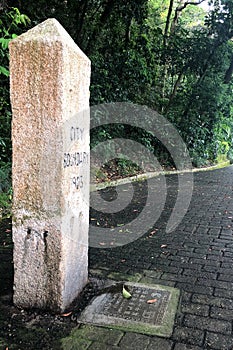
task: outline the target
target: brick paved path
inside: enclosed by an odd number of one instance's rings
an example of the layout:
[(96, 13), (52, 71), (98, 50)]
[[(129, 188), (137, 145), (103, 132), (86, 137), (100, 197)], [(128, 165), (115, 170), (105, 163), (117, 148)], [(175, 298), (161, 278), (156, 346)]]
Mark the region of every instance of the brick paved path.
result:
[[(10, 349), (23, 350), (39, 349), (110, 350), (198, 350), (202, 349), (233, 350), (233, 333), (232, 329), (233, 313), (233, 182), (233, 166), (220, 170), (195, 173), (195, 183), (192, 201), (189, 209), (182, 222), (173, 233), (166, 234), (165, 229), (167, 221), (174, 206), (177, 193), (177, 175), (167, 176), (168, 193), (166, 206), (160, 219), (155, 225), (152, 236), (149, 231), (145, 236), (134, 242), (120, 248), (108, 249), (90, 248), (90, 273), (98, 277), (102, 276), (114, 279), (129, 280), (173, 286), (181, 289), (181, 298), (172, 336), (168, 339), (104, 328), (82, 325), (78, 328), (74, 328), (70, 335), (66, 337), (66, 327), (69, 329), (69, 321), (61, 323), (62, 335), (56, 328), (58, 342), (52, 346), (46, 346), (46, 340), (42, 346), (42, 341), (53, 332), (53, 327), (40, 330), (39, 324), (31, 328), (27, 324), (17, 325), (17, 313), (22, 313), (11, 306), (7, 297), (7, 293), (12, 292), (12, 249), (0, 241), (0, 254), (1, 260), (0, 273), (0, 307), (9, 309), (9, 318), (0, 313), (0, 348), (5, 350), (8, 345)], [(21, 331), (24, 346), (17, 345), (9, 346), (15, 331), (19, 340)], [(146, 194), (142, 192), (139, 196), (144, 204)], [(59, 341), (62, 336), (66, 338), (62, 342), (62, 348)], [(11, 236), (9, 229), (7, 235)]]
[(164, 285), (175, 286), (181, 290), (181, 300), (175, 323), (173, 334), (170, 339), (106, 330), (97, 327), (87, 330), (87, 339), (89, 331), (90, 344), (84, 349), (129, 349), (166, 350), (233, 349), (233, 333), (232, 329), (233, 315), (233, 166), (227, 168), (213, 171), (194, 173), (195, 184), (192, 201), (188, 211), (182, 222), (173, 233), (166, 234), (165, 229), (167, 220), (174, 205), (177, 188), (177, 179), (175, 175), (167, 176), (168, 192), (166, 207), (160, 219), (154, 226), (158, 231), (149, 238), (149, 233), (137, 241), (123, 247), (111, 249), (90, 248), (90, 271), (94, 274), (111, 277), (118, 276), (120, 272), (122, 278), (131, 279), (136, 276), (140, 282), (158, 283)]

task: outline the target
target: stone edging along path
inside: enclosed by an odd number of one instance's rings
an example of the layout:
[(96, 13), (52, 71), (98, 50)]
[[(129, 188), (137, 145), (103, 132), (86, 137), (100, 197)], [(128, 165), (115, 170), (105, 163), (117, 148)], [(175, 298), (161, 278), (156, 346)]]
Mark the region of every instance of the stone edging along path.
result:
[(226, 161), (215, 165), (207, 167), (201, 168), (196, 168), (179, 171), (180, 170), (166, 171), (150, 172), (133, 176), (115, 180), (111, 181), (109, 181), (97, 184), (91, 184), (90, 187), (90, 192), (94, 192), (109, 187), (117, 186), (133, 182), (134, 181), (144, 181), (144, 180), (158, 176), (161, 174), (166, 175), (176, 174), (190, 172), (194, 172), (209, 171), (219, 169), (226, 167), (230, 165), (230, 161)]

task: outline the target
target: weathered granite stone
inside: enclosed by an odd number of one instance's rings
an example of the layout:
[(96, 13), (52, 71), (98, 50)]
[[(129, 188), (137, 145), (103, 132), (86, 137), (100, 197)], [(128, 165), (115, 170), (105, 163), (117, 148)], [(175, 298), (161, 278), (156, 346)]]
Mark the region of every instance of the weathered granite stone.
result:
[(59, 23), (54, 19), (49, 19), (10, 42), (10, 64), (11, 100), (13, 116), (12, 127), (13, 157), (13, 230), (15, 275), (14, 276), (14, 301), (17, 306), (45, 308), (61, 312), (77, 297), (87, 281), (88, 271), (89, 172), (89, 102), (90, 62)]

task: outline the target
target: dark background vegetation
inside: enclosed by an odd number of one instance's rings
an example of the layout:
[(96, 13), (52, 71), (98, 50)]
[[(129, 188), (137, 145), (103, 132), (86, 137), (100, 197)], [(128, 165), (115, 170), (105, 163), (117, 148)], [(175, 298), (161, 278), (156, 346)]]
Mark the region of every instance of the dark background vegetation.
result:
[[(57, 0), (17, 1), (5, 0), (0, 2), (0, 173), (0, 208), (11, 196), (10, 172), (11, 166), (11, 146), (10, 135), (11, 113), (9, 98), (8, 45), (9, 40), (46, 19), (52, 17), (56, 18), (64, 27), (78, 45), (92, 61), (91, 104), (93, 105), (105, 102), (126, 101), (145, 105), (158, 111), (176, 126), (189, 149), (194, 166), (208, 165), (224, 159), (233, 159), (232, 140), (233, 112), (233, 4), (232, 0), (146, 0)], [(164, 149), (141, 130), (137, 136), (145, 145), (156, 148), (155, 153), (160, 156), (160, 160), (169, 163), (169, 157), (164, 157)], [(120, 136), (121, 128), (119, 128), (119, 135), (111, 135), (107, 128), (98, 130), (91, 135), (93, 144), (103, 136), (109, 138)], [(202, 8), (203, 3), (212, 5), (207, 12)]]

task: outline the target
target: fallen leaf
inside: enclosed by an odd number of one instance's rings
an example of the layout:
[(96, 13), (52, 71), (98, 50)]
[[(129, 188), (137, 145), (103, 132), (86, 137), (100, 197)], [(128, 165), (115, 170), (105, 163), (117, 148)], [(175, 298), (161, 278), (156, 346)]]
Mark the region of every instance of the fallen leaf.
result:
[(72, 314), (72, 310), (71, 312), (61, 314), (61, 316), (66, 317), (71, 315)]
[(132, 296), (125, 288), (123, 285), (122, 293), (123, 297), (127, 299), (131, 298)]
[(99, 245), (103, 246), (107, 245), (103, 242), (99, 242)]
[(161, 245), (161, 248), (166, 248), (167, 246), (168, 245), (165, 244)]
[(133, 232), (127, 229), (123, 232), (126, 233), (131, 233)]
[(153, 235), (157, 233), (157, 230), (153, 230), (155, 231), (151, 231), (149, 235), (150, 238), (154, 236)]
[(150, 299), (152, 300), (147, 300), (148, 305), (149, 304), (152, 304), (158, 301), (156, 300), (158, 299)]

